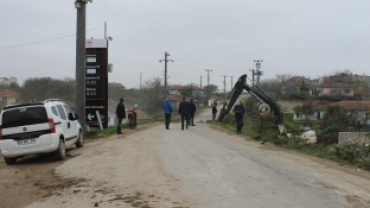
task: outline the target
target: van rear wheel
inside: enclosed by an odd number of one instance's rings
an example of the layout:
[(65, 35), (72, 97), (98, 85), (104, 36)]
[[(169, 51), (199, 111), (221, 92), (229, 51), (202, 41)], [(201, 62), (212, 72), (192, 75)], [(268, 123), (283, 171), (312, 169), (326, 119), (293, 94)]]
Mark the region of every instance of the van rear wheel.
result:
[(66, 155), (66, 151), (65, 146), (63, 139), (59, 139), (58, 149), (54, 152), (55, 155), (58, 160), (62, 160), (64, 159)]
[(11, 165), (16, 163), (17, 158), (8, 158), (4, 157), (4, 159), (7, 165)]

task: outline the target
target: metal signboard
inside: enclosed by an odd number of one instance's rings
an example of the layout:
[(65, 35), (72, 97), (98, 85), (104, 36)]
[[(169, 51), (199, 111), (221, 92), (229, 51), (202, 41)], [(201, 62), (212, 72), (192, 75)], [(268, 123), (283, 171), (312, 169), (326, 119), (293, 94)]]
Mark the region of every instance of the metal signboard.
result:
[(86, 65), (85, 69), (86, 95), (86, 123), (90, 126), (99, 126), (96, 112), (98, 112), (100, 116), (102, 122), (103, 128), (107, 128), (108, 124), (108, 47), (106, 39), (100, 40), (91, 39), (86, 41)]

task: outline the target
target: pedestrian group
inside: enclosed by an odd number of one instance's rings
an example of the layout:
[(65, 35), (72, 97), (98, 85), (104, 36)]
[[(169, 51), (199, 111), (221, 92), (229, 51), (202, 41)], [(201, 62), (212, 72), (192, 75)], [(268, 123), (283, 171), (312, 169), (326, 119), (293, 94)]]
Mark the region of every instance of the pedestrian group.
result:
[[(196, 106), (192, 99), (188, 102), (184, 96), (179, 105), (178, 112), (181, 116), (181, 130), (188, 129), (188, 126), (194, 126), (194, 117), (196, 110)], [(235, 105), (234, 110), (236, 122), (236, 130), (239, 135), (244, 124), (244, 116), (245, 112), (243, 100), (240, 100), (238, 105)], [(116, 116), (118, 119), (116, 134), (122, 134), (121, 128), (122, 120), (126, 118), (126, 112), (124, 104), (124, 99), (120, 97), (120, 101), (116, 108)], [(173, 108), (171, 101), (168, 99), (166, 99), (163, 105), (163, 108), (165, 116), (165, 124), (166, 130), (170, 130), (171, 114), (172, 116)], [(212, 120), (215, 121), (217, 113), (217, 108), (215, 104), (212, 107)]]
[[(193, 99), (190, 100), (190, 102), (186, 101), (186, 99), (184, 96), (183, 98), (179, 105), (178, 112), (181, 116), (181, 130), (188, 129), (188, 126), (196, 126), (194, 123), (194, 117), (196, 110), (196, 106), (193, 101)], [(168, 99), (166, 99), (163, 105), (163, 109), (165, 114), (165, 125), (167, 130), (171, 129), (169, 127), (171, 119), (171, 114), (173, 110), (171, 101)]]

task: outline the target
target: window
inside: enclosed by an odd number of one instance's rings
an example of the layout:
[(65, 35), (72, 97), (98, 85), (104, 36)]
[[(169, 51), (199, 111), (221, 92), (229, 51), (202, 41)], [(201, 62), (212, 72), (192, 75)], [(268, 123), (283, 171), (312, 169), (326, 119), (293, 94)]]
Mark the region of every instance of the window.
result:
[(73, 117), (74, 117), (73, 113), (71, 111), (68, 106), (63, 105), (65, 106), (64, 107), (65, 111), (68, 116), (69, 119), (69, 114), (72, 113)]
[(9, 127), (21, 126), (37, 124), (42, 123), (47, 123), (48, 119), (45, 108), (42, 106), (38, 107), (25, 107), (7, 111), (6, 110), (3, 114), (3, 119), (2, 124), (4, 128)]
[(58, 114), (57, 110), (55, 106), (52, 106), (51, 109), (52, 113), (57, 116), (58, 116)]
[(351, 90), (349, 89), (345, 89), (345, 93), (347, 94), (351, 92)]
[(63, 105), (57, 105), (57, 109), (61, 118), (64, 120), (66, 120), (66, 115), (64, 110), (62, 106)]

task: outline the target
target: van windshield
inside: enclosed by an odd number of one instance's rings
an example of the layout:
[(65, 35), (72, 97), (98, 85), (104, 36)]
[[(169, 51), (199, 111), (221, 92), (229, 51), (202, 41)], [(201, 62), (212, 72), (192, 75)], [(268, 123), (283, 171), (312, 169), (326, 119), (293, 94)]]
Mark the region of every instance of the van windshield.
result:
[(33, 107), (26, 107), (13, 109), (3, 112), (2, 119), (2, 124), (3, 128), (19, 126), (31, 125), (41, 123), (47, 123), (48, 119), (45, 108), (42, 106), (37, 106)]

